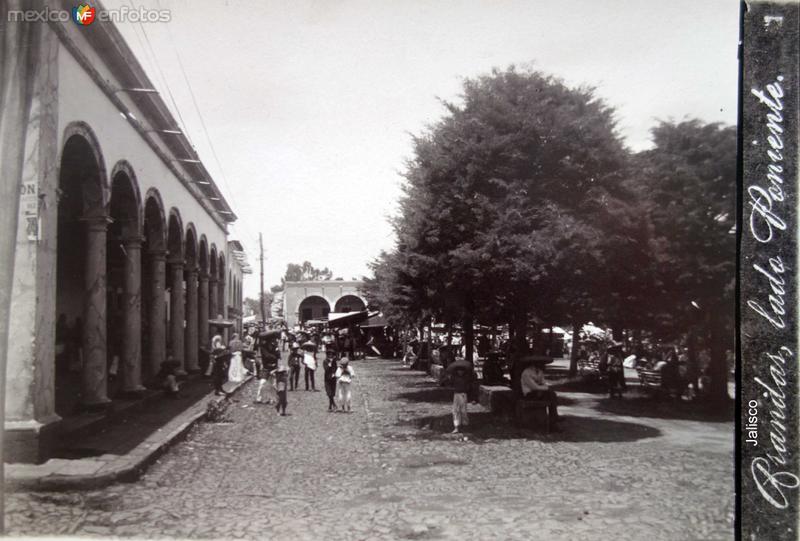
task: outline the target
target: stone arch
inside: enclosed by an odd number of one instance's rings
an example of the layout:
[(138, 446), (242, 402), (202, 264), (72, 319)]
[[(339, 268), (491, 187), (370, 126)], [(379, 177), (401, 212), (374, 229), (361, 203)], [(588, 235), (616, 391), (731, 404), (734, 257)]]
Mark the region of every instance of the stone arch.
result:
[(184, 229), (180, 213), (177, 208), (172, 207), (169, 212), (167, 227), (167, 249), (169, 253), (170, 259), (182, 259), (184, 252)]
[[(83, 406), (93, 407), (107, 402), (106, 377), (106, 327), (104, 319), (106, 310), (106, 251), (108, 223), (109, 184), (102, 152), (96, 136), (89, 126), (82, 122), (73, 122), (65, 129), (58, 165), (58, 191), (56, 219), (56, 253), (54, 318), (56, 322), (55, 337), (55, 412), (61, 415), (71, 414), (81, 402)], [(81, 372), (74, 370), (80, 351), (84, 352)], [(92, 379), (83, 376), (92, 374)]]
[(141, 195), (138, 180), (132, 166), (125, 160), (121, 160), (112, 168), (111, 179), (111, 188), (109, 204), (109, 215), (117, 226), (122, 230), (122, 234), (127, 238), (142, 236), (142, 221), (143, 211)]
[(367, 303), (360, 296), (350, 293), (340, 296), (333, 305), (334, 307), (334, 312), (342, 312), (361, 311), (366, 309)]
[(331, 310), (330, 303), (323, 297), (319, 295), (309, 295), (302, 300), (298, 305), (297, 312), (297, 319), (301, 324), (311, 319), (318, 319), (327, 317)]
[(162, 200), (159, 191), (154, 188), (150, 188), (145, 195), (145, 201), (143, 211), (143, 226), (142, 231), (145, 243), (150, 251), (162, 251), (166, 250), (166, 243), (167, 221)]
[[(98, 213), (105, 211), (110, 195), (107, 171), (102, 151), (97, 137), (89, 125), (81, 121), (76, 121), (71, 123), (65, 128), (62, 141), (61, 154), (59, 158), (59, 188), (63, 197), (66, 192), (64, 184), (65, 176), (69, 176), (71, 172), (76, 173), (78, 177), (85, 178), (87, 172), (95, 176), (92, 189), (82, 194), (82, 209), (85, 214), (89, 212)], [(88, 171), (80, 166), (87, 167), (94, 171)]]
[(199, 238), (198, 249), (198, 266), (201, 272), (201, 273), (208, 274), (209, 270), (209, 253), (208, 242), (205, 234), (201, 234)]
[(199, 257), (198, 254), (198, 243), (196, 230), (194, 224), (190, 222), (186, 227), (186, 231), (184, 239), (184, 247), (185, 261), (187, 266), (197, 266)]
[(211, 243), (210, 247), (209, 256), (209, 275), (215, 279), (218, 278), (218, 269), (217, 271), (218, 263), (218, 252), (215, 244)]

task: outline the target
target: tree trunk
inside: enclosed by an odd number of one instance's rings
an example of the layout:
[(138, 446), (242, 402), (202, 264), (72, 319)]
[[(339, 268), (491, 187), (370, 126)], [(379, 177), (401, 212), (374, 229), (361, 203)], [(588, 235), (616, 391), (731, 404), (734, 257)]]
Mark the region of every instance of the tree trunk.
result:
[(623, 329), (620, 325), (616, 324), (612, 326), (612, 337), (614, 341), (618, 342), (622, 342), (624, 337), (623, 333)]
[(464, 317), (462, 324), (464, 332), (465, 347), (465, 360), (471, 364), (473, 363), (474, 355), (474, 339), (473, 316), (469, 314)]
[(726, 349), (731, 346), (731, 341), (724, 331), (723, 327), (719, 322), (715, 322), (712, 317), (710, 324), (710, 362), (708, 368), (710, 382), (708, 396), (710, 401), (718, 403), (724, 403), (729, 400), (728, 389), (728, 370), (726, 356)]
[(569, 377), (574, 377), (577, 375), (578, 367), (579, 332), (582, 325), (579, 321), (575, 320), (573, 322), (573, 332), (570, 356)]

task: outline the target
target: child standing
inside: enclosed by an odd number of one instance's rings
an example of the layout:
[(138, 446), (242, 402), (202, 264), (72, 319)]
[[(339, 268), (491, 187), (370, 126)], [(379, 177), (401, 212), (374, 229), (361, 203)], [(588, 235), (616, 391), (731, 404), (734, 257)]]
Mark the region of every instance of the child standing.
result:
[(282, 416), (286, 416), (287, 398), (288, 370), (286, 366), (282, 365), (275, 369), (272, 373), (274, 380), (275, 389), (278, 397), (276, 406), (276, 410)]
[(341, 359), (340, 364), (335, 373), (335, 378), (337, 379), (338, 397), (337, 399), (342, 411), (351, 412), (351, 391), (350, 387), (355, 374), (353, 368), (349, 366), (349, 359), (345, 357)]

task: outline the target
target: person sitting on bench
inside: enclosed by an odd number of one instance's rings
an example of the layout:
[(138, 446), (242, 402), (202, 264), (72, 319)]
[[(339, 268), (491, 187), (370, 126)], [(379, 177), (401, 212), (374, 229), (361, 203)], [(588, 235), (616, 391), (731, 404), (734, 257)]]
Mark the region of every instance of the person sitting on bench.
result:
[(549, 388), (545, 381), (543, 366), (537, 363), (533, 363), (523, 370), (520, 379), (522, 399), (528, 401), (544, 401), (548, 403), (548, 412), (550, 420), (550, 427), (551, 431), (560, 431), (557, 425), (559, 418), (557, 410), (557, 396), (555, 392)]

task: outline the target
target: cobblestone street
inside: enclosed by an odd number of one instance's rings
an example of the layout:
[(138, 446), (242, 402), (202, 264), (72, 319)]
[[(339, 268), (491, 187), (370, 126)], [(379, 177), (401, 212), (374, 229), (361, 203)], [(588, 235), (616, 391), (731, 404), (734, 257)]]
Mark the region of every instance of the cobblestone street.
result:
[[(329, 414), (325, 392), (289, 392), (288, 416), (279, 418), (272, 407), (252, 404), (255, 386), (252, 382), (238, 394), (230, 410), (230, 423), (201, 423), (135, 482), (86, 493), (17, 493), (8, 495), (7, 520), (9, 534), (202, 538), (295, 539), (509, 539), (720, 540), (733, 538), (733, 424), (604, 414), (598, 395), (563, 393), (564, 433), (548, 435), (512, 428), (475, 405), (470, 405), (472, 428), (464, 435), (450, 435), (450, 393), (423, 374), (402, 369), (397, 361), (369, 360), (353, 363), (359, 377), (354, 384), (354, 412)], [(323, 388), (321, 374), (317, 374), (317, 388)]]

